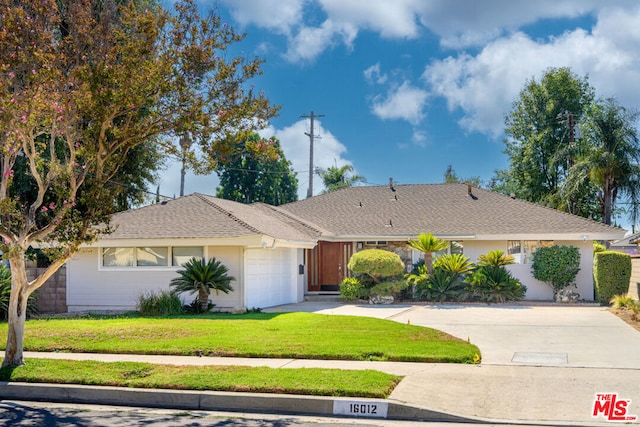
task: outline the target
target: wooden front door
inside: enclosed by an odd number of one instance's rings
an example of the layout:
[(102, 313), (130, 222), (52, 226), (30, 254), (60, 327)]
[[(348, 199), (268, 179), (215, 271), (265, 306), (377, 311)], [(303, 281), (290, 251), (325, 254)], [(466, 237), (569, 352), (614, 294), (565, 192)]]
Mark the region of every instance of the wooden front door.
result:
[(335, 286), (340, 284), (344, 277), (343, 271), (345, 267), (343, 264), (343, 243), (325, 242), (321, 241), (319, 244), (319, 253), (320, 263), (319, 278), (321, 287), (324, 286)]
[(335, 242), (319, 241), (317, 247), (312, 250), (307, 251), (308, 291), (317, 291), (330, 290), (335, 291), (339, 290), (339, 285), (348, 274), (347, 265), (353, 251), (353, 246), (351, 242)]

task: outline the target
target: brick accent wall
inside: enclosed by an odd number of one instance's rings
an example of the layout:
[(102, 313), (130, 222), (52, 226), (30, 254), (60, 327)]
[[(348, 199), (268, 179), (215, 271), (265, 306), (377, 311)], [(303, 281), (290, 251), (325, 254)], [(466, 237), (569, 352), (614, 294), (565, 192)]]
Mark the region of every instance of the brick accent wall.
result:
[(630, 279), (629, 294), (631, 296), (636, 300), (640, 299), (639, 292), (640, 294), (640, 255), (633, 255), (631, 258), (632, 266), (632, 270)]
[[(66, 267), (62, 267), (38, 290), (37, 305), (39, 313), (67, 313), (66, 294)], [(27, 268), (27, 276), (29, 280), (32, 280), (45, 270), (42, 268)]]

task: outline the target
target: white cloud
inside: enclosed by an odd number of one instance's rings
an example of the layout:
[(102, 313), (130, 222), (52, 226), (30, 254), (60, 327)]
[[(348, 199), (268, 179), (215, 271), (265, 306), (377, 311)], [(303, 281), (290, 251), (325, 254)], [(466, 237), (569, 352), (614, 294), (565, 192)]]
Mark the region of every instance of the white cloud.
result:
[[(380, 0), (373, 1), (347, 0), (222, 0), (237, 21), (243, 25), (254, 24), (278, 34), (287, 35), (288, 47), (285, 57), (291, 61), (312, 61), (326, 49), (330, 49), (341, 43), (350, 48), (360, 31), (367, 30), (378, 33), (382, 38), (409, 39), (419, 37), (427, 28), (438, 36), (443, 46), (451, 48), (478, 46), (514, 32), (526, 25), (545, 19), (573, 18), (597, 13), (602, 10), (618, 6), (629, 7), (636, 4), (634, 0), (562, 0), (540, 0), (534, 1), (492, 0), (479, 1), (459, 0)], [(304, 16), (307, 10), (321, 11), (322, 14)], [(319, 26), (312, 22), (319, 19), (323, 22)]]
[(425, 90), (412, 86), (408, 81), (404, 81), (399, 87), (392, 87), (384, 98), (380, 96), (374, 98), (371, 107), (373, 113), (378, 117), (384, 120), (389, 119), (398, 119), (405, 120), (413, 124), (419, 123), (423, 116), (423, 111), (428, 94)]
[[(592, 33), (579, 29), (545, 41), (535, 41), (520, 32), (487, 44), (478, 55), (462, 54), (433, 62), (426, 67), (423, 77), (433, 94), (444, 97), (450, 110), (461, 109), (464, 114), (461, 124), (464, 128), (497, 136), (503, 131), (503, 116), (510, 111), (511, 105), (527, 81), (534, 76), (537, 80), (547, 68), (568, 66), (579, 76), (588, 75), (599, 96), (617, 96), (621, 102), (633, 103), (640, 95), (640, 90), (636, 83), (640, 77), (640, 60), (637, 55), (637, 47), (640, 43), (640, 32), (637, 24), (640, 20), (640, 7), (633, 11), (611, 11), (601, 15)], [(619, 34), (626, 34), (622, 41)]]
[(254, 24), (260, 27), (268, 29), (278, 34), (290, 34), (292, 28), (297, 27), (302, 20), (302, 14), (305, 1), (301, 0), (221, 0), (224, 5), (228, 7), (234, 19), (242, 25)]
[(347, 24), (336, 25), (332, 20), (326, 20), (318, 27), (302, 27), (295, 36), (289, 38), (289, 44), (288, 49), (285, 55), (286, 59), (292, 62), (305, 61), (312, 61), (320, 55), (323, 51), (329, 47), (333, 47), (341, 42), (348, 47), (352, 47), (352, 43), (357, 34), (356, 30), (351, 25)]
[[(279, 139), (286, 158), (292, 162), (293, 169), (298, 172), (298, 194), (300, 199), (306, 198), (309, 181), (309, 138), (305, 133), (310, 131), (308, 120), (301, 120), (280, 130), (270, 127), (259, 133), (265, 137), (274, 135)], [(340, 166), (353, 163), (344, 157), (347, 152), (347, 148), (328, 130), (323, 127), (321, 121), (317, 120), (314, 123), (314, 134), (320, 138), (314, 139), (314, 167), (327, 168), (331, 166)], [(319, 194), (323, 189), (322, 180), (314, 173), (313, 184), (313, 195)]]
[(364, 74), (365, 78), (369, 84), (377, 83), (378, 84), (384, 84), (387, 80), (387, 75), (380, 72), (380, 63), (377, 63), (364, 70), (363, 74)]

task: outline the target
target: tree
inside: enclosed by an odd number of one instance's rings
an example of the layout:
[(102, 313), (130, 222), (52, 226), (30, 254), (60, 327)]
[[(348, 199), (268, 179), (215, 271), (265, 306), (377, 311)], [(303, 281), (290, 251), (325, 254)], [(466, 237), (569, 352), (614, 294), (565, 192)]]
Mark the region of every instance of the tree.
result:
[(497, 172), (497, 176), (491, 187), (495, 189), (508, 189), (509, 193), (513, 192), (516, 197), (587, 217), (594, 215), (593, 206), (589, 201), (594, 199), (593, 189), (587, 185), (572, 194), (571, 198), (561, 197), (560, 191), (570, 168), (575, 161), (580, 148), (581, 140), (575, 138), (575, 121), (582, 117), (586, 108), (594, 98), (594, 90), (588, 82), (587, 77), (580, 78), (573, 74), (568, 67), (548, 69), (539, 82), (532, 78), (521, 91), (505, 121), (506, 126), (505, 153), (509, 156), (510, 166), (504, 173)]
[(475, 177), (463, 178), (459, 177), (453, 168), (452, 165), (448, 165), (445, 171), (444, 176), (444, 183), (468, 183), (476, 187), (481, 187), (481, 182), (480, 177)]
[[(127, 0), (96, 2), (80, 0), (26, 0), (0, 4), (0, 163), (0, 249), (10, 264), (12, 276), (7, 345), (2, 366), (24, 365), (23, 352), (24, 324), (28, 297), (36, 290), (85, 243), (93, 241), (102, 233), (109, 232), (109, 219), (124, 188), (110, 183), (123, 172), (128, 158), (140, 144), (155, 140), (166, 144), (188, 131), (197, 143), (199, 160), (208, 167), (215, 167), (234, 149), (230, 144), (233, 134), (242, 137), (266, 123), (277, 111), (263, 95), (246, 88), (244, 83), (260, 72), (261, 59), (227, 58), (227, 47), (243, 39), (215, 15), (200, 18), (194, 0), (175, 2), (175, 13), (168, 12), (152, 2)], [(24, 254), (34, 243), (47, 249), (52, 264), (33, 280), (27, 280)], [(22, 193), (17, 185), (29, 185), (33, 191)]]
[(449, 248), (449, 242), (438, 238), (430, 233), (420, 233), (417, 237), (417, 239), (409, 239), (408, 246), (412, 249), (423, 252), (427, 273), (431, 274), (433, 270), (432, 253), (445, 250)]
[(233, 290), (230, 283), (236, 279), (228, 274), (228, 269), (225, 265), (213, 258), (207, 260), (196, 258), (190, 258), (177, 273), (179, 276), (171, 280), (170, 285), (174, 294), (191, 293), (197, 293), (196, 301), (199, 313), (204, 313), (210, 310), (209, 299), (211, 291), (220, 292), (227, 294)]
[[(298, 181), (290, 162), (286, 159), (277, 138), (273, 137), (266, 139), (260, 137), (257, 133), (253, 133), (240, 143), (236, 152), (218, 173), (220, 180), (220, 186), (217, 190), (217, 197), (244, 203), (264, 202), (275, 206), (296, 201), (297, 199)], [(261, 146), (271, 146), (274, 152), (271, 156), (263, 156)]]
[(584, 137), (587, 143), (575, 165), (569, 171), (569, 176), (564, 186), (565, 193), (572, 194), (585, 185), (593, 185), (597, 190), (597, 199), (602, 221), (606, 224), (611, 224), (613, 211), (619, 197), (625, 198), (629, 204), (628, 214), (632, 224), (637, 224), (640, 205), (640, 142), (638, 138), (636, 123), (639, 116), (639, 112), (620, 106), (615, 99), (610, 98), (593, 103), (587, 111), (583, 125)]
[(345, 165), (340, 167), (332, 166), (326, 169), (318, 168), (316, 170), (316, 174), (321, 177), (325, 188), (324, 193), (335, 191), (344, 188), (348, 188), (353, 186), (358, 183), (363, 183), (367, 181), (363, 176), (357, 175), (352, 175), (354, 168), (352, 165)]

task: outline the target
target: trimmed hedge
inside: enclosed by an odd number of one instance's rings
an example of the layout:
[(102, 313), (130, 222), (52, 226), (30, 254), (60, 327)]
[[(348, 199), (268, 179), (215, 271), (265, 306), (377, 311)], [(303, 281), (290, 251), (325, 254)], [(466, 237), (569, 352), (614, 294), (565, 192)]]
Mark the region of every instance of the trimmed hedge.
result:
[(594, 265), (593, 270), (596, 296), (596, 300), (604, 305), (608, 305), (613, 296), (628, 293), (631, 271), (631, 259), (630, 255), (613, 251), (598, 252), (594, 254)]
[(356, 275), (366, 274), (378, 282), (383, 278), (395, 277), (401, 275), (404, 271), (405, 266), (398, 254), (389, 251), (378, 249), (368, 249), (354, 253), (351, 258), (348, 264), (348, 268)]

